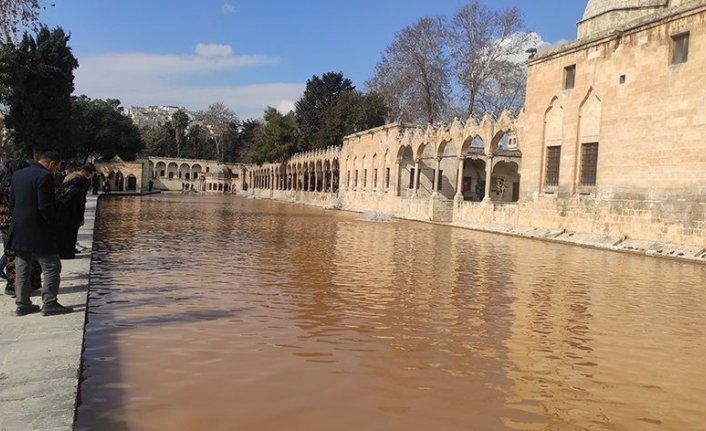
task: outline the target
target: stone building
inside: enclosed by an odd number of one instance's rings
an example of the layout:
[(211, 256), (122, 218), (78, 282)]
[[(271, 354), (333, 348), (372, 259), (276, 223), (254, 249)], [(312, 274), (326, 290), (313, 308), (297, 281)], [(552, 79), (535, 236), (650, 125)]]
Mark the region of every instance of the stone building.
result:
[(529, 60), (526, 102), (520, 125), (520, 146), (523, 156), (521, 200), (515, 224), (603, 234), (610, 236), (656, 240), (706, 247), (706, 103), (706, 1), (627, 0), (619, 1), (590, 0), (578, 28), (578, 40), (540, 54)]
[(259, 166), (250, 166), (248, 170), (248, 182), (250, 186), (250, 192), (260, 197), (272, 198), (291, 201), (299, 201), (321, 205), (334, 205), (337, 200), (340, 178), (340, 147), (330, 147), (326, 149), (316, 150), (296, 154), (282, 163), (270, 163)]
[[(366, 211), (378, 211), (405, 218), (448, 222), (475, 228), (651, 253), (706, 259), (706, 0), (590, 0), (578, 25), (577, 40), (530, 57), (525, 105), (517, 120), (506, 112), (498, 119), (486, 115), (481, 122), (456, 120), (450, 125), (421, 126), (394, 124), (347, 136), (338, 150), (329, 151), (326, 156), (306, 155), (308, 162), (253, 166), (250, 181), (254, 195), (308, 201), (312, 193), (322, 195), (312, 203)], [(337, 160), (340, 170), (337, 193), (319, 181), (327, 160)]]
[(100, 187), (107, 183), (109, 190), (119, 192), (128, 192), (141, 193), (148, 190), (149, 173), (145, 163), (139, 160), (135, 161), (123, 161), (119, 156), (115, 156), (111, 159), (94, 162), (100, 181)]
[(154, 191), (190, 191), (212, 193), (235, 193), (243, 190), (246, 186), (243, 182), (246, 170), (244, 164), (222, 164), (212, 160), (188, 159), (160, 157), (149, 157), (131, 162), (126, 162), (116, 156), (109, 160), (95, 162), (102, 182), (107, 180), (111, 191), (140, 193), (148, 191), (150, 180)]
[(224, 164), (211, 160), (158, 157), (149, 156), (146, 161), (153, 182), (153, 186), (156, 190), (169, 191), (179, 191), (186, 189), (202, 192), (224, 192), (231, 193), (241, 191), (244, 187), (243, 180), (245, 176), (245, 164)]
[(252, 193), (259, 196), (335, 206), (350, 209), (385, 213), (399, 217), (448, 222), (453, 221), (456, 213), (473, 212), (489, 206), (515, 205), (519, 197), (521, 154), (517, 146), (515, 119), (508, 111), (497, 120), (486, 114), (480, 123), (470, 119), (464, 122), (457, 120), (448, 126), (424, 127), (408, 124), (390, 124), (345, 137), (341, 147), (298, 154), (281, 164), (270, 164), (250, 167)]

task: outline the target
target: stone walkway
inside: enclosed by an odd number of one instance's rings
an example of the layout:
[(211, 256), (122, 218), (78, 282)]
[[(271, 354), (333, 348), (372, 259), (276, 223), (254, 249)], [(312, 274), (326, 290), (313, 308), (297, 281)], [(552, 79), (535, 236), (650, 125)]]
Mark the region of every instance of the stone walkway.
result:
[[(89, 194), (85, 214), (85, 224), (79, 231), (79, 243), (87, 249), (72, 260), (63, 260), (59, 298), (61, 304), (75, 307), (72, 314), (44, 317), (39, 313), (18, 317), (14, 315), (15, 306), (14, 299), (0, 293), (0, 431), (33, 430), (73, 430), (74, 415), (80, 370), (81, 353), (85, 320), (94, 225), (97, 199)], [(41, 297), (35, 296), (31, 300), (41, 306)]]

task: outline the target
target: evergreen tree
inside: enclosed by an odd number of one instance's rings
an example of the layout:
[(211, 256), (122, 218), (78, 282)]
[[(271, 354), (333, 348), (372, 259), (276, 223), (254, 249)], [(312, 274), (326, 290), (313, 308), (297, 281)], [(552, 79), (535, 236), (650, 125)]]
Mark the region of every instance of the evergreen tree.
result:
[(184, 141), (184, 135), (187, 128), (189, 124), (189, 118), (185, 111), (179, 108), (172, 116), (171, 123), (174, 128), (175, 132), (176, 157), (181, 157), (182, 150), (182, 146)]
[(141, 128), (141, 135), (145, 143), (145, 147), (144, 154), (149, 156), (174, 157), (176, 145), (174, 138), (175, 134), (170, 122), (166, 122), (156, 126)]
[[(331, 144), (330, 131), (324, 125), (324, 118), (329, 110), (333, 109), (339, 99), (342, 95), (355, 89), (350, 79), (344, 78), (343, 73), (329, 72), (323, 74), (321, 78), (314, 76), (307, 81), (305, 90), (302, 96), (296, 103), (295, 112), (297, 124), (301, 133), (302, 150), (317, 148), (324, 148)], [(340, 145), (339, 141), (336, 145)]]
[(260, 140), (264, 132), (262, 122), (258, 120), (250, 119), (244, 121), (241, 125), (237, 139), (237, 160), (243, 163), (253, 163), (253, 157), (257, 144)]
[(262, 131), (262, 135), (257, 144), (253, 153), (253, 162), (259, 164), (269, 162), (282, 161), (299, 150), (299, 145), (300, 135), (297, 129), (296, 117), (293, 112), (283, 115), (273, 107), (269, 107), (265, 110), (264, 117), (265, 123)]
[(208, 132), (199, 124), (191, 124), (186, 133), (185, 140), (186, 142), (183, 154), (184, 157), (189, 158), (204, 159), (202, 152), (208, 141)]
[(97, 99), (93, 100), (84, 95), (72, 99), (72, 145), (79, 159), (86, 159), (91, 155), (98, 155), (107, 158), (117, 155), (126, 160), (134, 160), (136, 154), (144, 148), (144, 143), (141, 137), (140, 132), (131, 119), (121, 113), (120, 100), (114, 99), (103, 100)]
[(325, 147), (332, 146), (340, 146), (345, 136), (357, 132), (380, 126), (385, 124), (385, 119), (389, 110), (380, 96), (374, 93), (364, 94), (354, 90), (341, 95), (334, 106), (325, 112), (322, 118), (322, 129), (327, 133), (321, 138)]
[(38, 152), (45, 150), (56, 150), (69, 159), (75, 156), (71, 143), (71, 94), (74, 89), (73, 70), (78, 67), (78, 62), (72, 53), (68, 43), (70, 37), (60, 27), (50, 30), (45, 26), (41, 26), (35, 38), (26, 33), (18, 44), (10, 42), (3, 43), (0, 50), (0, 83), (2, 102), (8, 109), (5, 122), (17, 151), (27, 156), (36, 157)]

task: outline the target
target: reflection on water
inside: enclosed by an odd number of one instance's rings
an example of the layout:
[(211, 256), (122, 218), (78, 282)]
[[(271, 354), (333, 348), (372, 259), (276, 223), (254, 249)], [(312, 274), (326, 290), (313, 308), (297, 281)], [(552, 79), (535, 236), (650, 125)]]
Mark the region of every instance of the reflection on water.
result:
[(80, 408), (76, 429), (195, 430), (705, 430), (706, 368), (706, 267), (396, 220), (379, 222), (357, 214), (227, 196), (155, 196), (143, 198), (113, 198), (102, 201), (95, 236)]

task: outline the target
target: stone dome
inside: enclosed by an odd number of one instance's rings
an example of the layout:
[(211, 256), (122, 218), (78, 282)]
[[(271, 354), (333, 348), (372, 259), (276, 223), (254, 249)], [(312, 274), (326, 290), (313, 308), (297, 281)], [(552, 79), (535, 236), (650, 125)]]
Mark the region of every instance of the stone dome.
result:
[(670, 3), (666, 0), (589, 0), (583, 15), (582, 21), (594, 18), (600, 15), (614, 11), (635, 9), (639, 9), (660, 7), (666, 7)]
[(678, 6), (687, 0), (589, 0), (583, 15), (582, 19), (578, 24), (578, 38), (580, 39), (604, 33), (608, 33), (617, 29), (623, 24), (627, 22), (642, 18), (669, 7)]
[(214, 168), (213, 172), (214, 174), (218, 174), (227, 175), (227, 176), (232, 175), (232, 172), (230, 168), (229, 168), (224, 164), (219, 164)]

